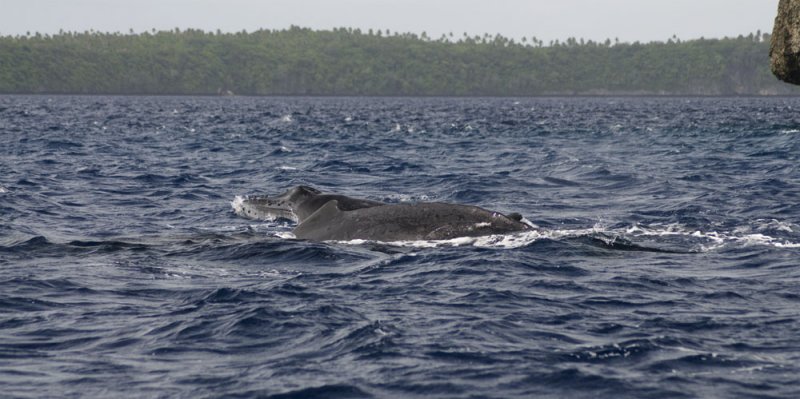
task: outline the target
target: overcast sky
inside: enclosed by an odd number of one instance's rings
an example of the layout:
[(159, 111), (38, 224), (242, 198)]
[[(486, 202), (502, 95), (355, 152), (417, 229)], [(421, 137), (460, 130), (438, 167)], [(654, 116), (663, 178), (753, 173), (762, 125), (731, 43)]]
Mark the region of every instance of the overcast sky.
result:
[(535, 36), (546, 41), (574, 37), (598, 40), (618, 38), (623, 41), (641, 41), (666, 40), (674, 34), (683, 39), (735, 36), (757, 31), (771, 31), (779, 0), (470, 0), (0, 0), (0, 35), (15, 35), (29, 32), (55, 33), (62, 29), (66, 31), (135, 31), (195, 28), (209, 30), (235, 31), (264, 29), (281, 29), (293, 25), (322, 29), (346, 27), (420, 33), (424, 31), (435, 38), (451, 31), (458, 36), (465, 32), (472, 34), (496, 33), (515, 38)]

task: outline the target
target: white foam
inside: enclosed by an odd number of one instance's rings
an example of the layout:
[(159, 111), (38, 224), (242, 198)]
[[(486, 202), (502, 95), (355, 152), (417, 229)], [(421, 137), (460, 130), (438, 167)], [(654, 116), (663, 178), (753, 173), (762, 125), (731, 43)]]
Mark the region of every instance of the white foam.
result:
[(231, 202), (231, 205), (234, 211), (237, 215), (244, 216), (244, 204), (245, 198), (237, 195), (234, 198)]
[(8, 191), (5, 187), (1, 186), (0, 187), (0, 193), (7, 193)]
[[(481, 248), (512, 249), (525, 247), (542, 240), (555, 240), (590, 236), (612, 245), (619, 239), (626, 236), (612, 230), (603, 231), (592, 228), (590, 229), (558, 230), (535, 230), (522, 233), (473, 237), (462, 237), (444, 240), (388, 241), (390, 242), (359, 239), (341, 241), (333, 240), (328, 242), (332, 243), (357, 246), (372, 243), (398, 247), (417, 248), (462, 247), (469, 246)], [(679, 233), (674, 231), (665, 231), (660, 234), (656, 231), (652, 231), (640, 235), (660, 236), (675, 236), (679, 235), (706, 240), (704, 243), (698, 243), (694, 248), (684, 248), (687, 252), (691, 251), (708, 252), (716, 250), (728, 245), (757, 246), (769, 246), (785, 249), (800, 248), (800, 243), (779, 240), (775, 238), (761, 234), (754, 234), (739, 236), (730, 236), (716, 232), (710, 232), (704, 233), (699, 231)], [(284, 239), (296, 239), (295, 235), (290, 232), (274, 232), (274, 236)], [(635, 242), (635, 235), (627, 237)]]
[(777, 242), (779, 243), (773, 243), (772, 245), (778, 248), (800, 248), (800, 243), (783, 243)]
[(493, 248), (510, 249), (524, 247), (534, 242), (542, 239), (549, 238), (547, 235), (537, 231), (529, 231), (531, 232), (502, 235), (494, 235), (474, 237), (462, 237), (444, 240), (424, 240), (402, 241), (392, 241), (388, 242), (365, 240), (361, 239), (344, 241), (330, 241), (337, 243), (348, 245), (363, 245), (367, 243), (375, 243), (399, 247), (424, 248), (451, 247), (473, 246), (483, 248)]
[[(706, 241), (700, 245), (701, 250), (705, 252), (717, 249), (727, 245), (756, 246), (771, 246), (781, 248), (799, 248), (800, 244), (776, 238), (762, 233), (752, 232), (752, 227), (747, 225), (736, 227), (731, 232), (705, 231), (688, 229), (678, 224), (671, 224), (663, 227), (644, 227), (637, 225), (629, 228), (624, 232), (634, 237), (639, 236), (680, 236)], [(793, 232), (792, 225), (772, 219), (768, 221), (756, 220), (758, 230), (773, 229), (786, 232)]]
[(759, 224), (758, 228), (762, 230), (773, 229), (779, 231), (790, 232), (788, 233), (794, 232), (793, 225), (790, 223), (784, 222), (774, 219), (768, 219), (770, 220), (762, 219), (756, 220)]
[(395, 241), (388, 242), (364, 240), (330, 241), (348, 245), (362, 245), (366, 243), (377, 243), (391, 246), (421, 248), (454, 247), (470, 246), (482, 248), (512, 249), (528, 246), (535, 242), (547, 239), (554, 240), (587, 236), (594, 236), (610, 245), (619, 238), (618, 234), (610, 237), (602, 235), (610, 233), (597, 225), (589, 229), (555, 230), (540, 229), (531, 223), (527, 222), (535, 228), (532, 230), (518, 233), (489, 235), (474, 237), (461, 237), (444, 240), (429, 240)]
[(288, 114), (286, 115), (285, 115), (281, 118), (281, 122), (289, 123), (293, 121), (292, 115)]
[(279, 170), (288, 171), (296, 171), (297, 169), (296, 167), (286, 166), (282, 166), (278, 167)]
[(349, 245), (361, 245), (372, 242), (391, 246), (421, 248), (452, 247), (471, 246), (483, 248), (511, 249), (524, 247), (541, 240), (558, 240), (568, 238), (591, 237), (602, 241), (611, 246), (621, 238), (636, 243), (636, 237), (683, 237), (691, 241), (687, 244), (694, 246), (685, 248), (686, 251), (708, 252), (732, 245), (737, 246), (770, 246), (778, 248), (800, 248), (800, 243), (783, 240), (762, 233), (738, 234), (725, 232), (692, 230), (675, 224), (665, 226), (643, 227), (639, 225), (621, 229), (609, 229), (597, 224), (591, 228), (581, 229), (543, 229), (536, 227), (532, 230), (520, 233), (471, 237), (463, 237), (446, 240), (429, 240), (384, 242), (364, 240), (332, 241), (338, 243)]

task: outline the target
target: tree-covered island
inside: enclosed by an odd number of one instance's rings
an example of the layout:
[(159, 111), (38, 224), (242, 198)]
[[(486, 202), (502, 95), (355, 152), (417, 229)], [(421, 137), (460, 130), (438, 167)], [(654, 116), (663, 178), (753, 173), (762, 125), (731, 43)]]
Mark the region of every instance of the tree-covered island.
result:
[(63, 32), (53, 35), (32, 34), (0, 37), (0, 93), (127, 94), (176, 94), (199, 95), (234, 94), (249, 95), (358, 95), (381, 96), (511, 96), (620, 94), (625, 95), (753, 95), (798, 94), (800, 90), (776, 80), (769, 70), (769, 35), (758, 33), (732, 38), (683, 41), (674, 37), (663, 42), (623, 43), (611, 39), (601, 42), (574, 39), (546, 43), (534, 37), (515, 40), (499, 36), (446, 35), (437, 39), (414, 34), (341, 28), (326, 32), (294, 27), (282, 30), (229, 33), (194, 30), (135, 33)]

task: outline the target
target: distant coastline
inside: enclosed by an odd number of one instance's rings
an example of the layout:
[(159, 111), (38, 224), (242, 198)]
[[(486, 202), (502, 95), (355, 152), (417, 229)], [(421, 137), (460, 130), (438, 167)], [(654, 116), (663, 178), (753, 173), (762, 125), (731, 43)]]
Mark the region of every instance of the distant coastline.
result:
[(129, 34), (88, 32), (0, 37), (0, 94), (97, 95), (184, 95), (438, 97), (641, 96), (771, 96), (800, 94), (800, 89), (777, 80), (769, 71), (769, 35), (759, 33), (733, 38), (682, 41), (674, 37), (664, 42), (641, 43), (597, 42), (571, 38), (546, 44), (535, 38), (516, 41), (499, 36), (444, 36), (436, 40), (422, 35), (340, 29), (324, 32), (296, 27), (285, 30), (227, 34), (194, 30)]

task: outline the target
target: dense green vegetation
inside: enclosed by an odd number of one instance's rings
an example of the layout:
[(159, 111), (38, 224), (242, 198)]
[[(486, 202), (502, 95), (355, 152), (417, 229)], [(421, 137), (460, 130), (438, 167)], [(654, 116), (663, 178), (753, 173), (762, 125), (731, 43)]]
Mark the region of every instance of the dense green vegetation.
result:
[(499, 36), (447, 36), (434, 40), (423, 35), (341, 29), (318, 31), (294, 27), (288, 30), (227, 33), (193, 30), (121, 34), (92, 32), (0, 37), (0, 93), (187, 94), (302, 95), (489, 95), (516, 96), (562, 94), (680, 94), (707, 95), (800, 93), (793, 87), (779, 82), (769, 72), (768, 35), (752, 34), (735, 38), (684, 41), (674, 38), (665, 42), (643, 43), (596, 42), (573, 39), (546, 44), (535, 38), (516, 41)]

